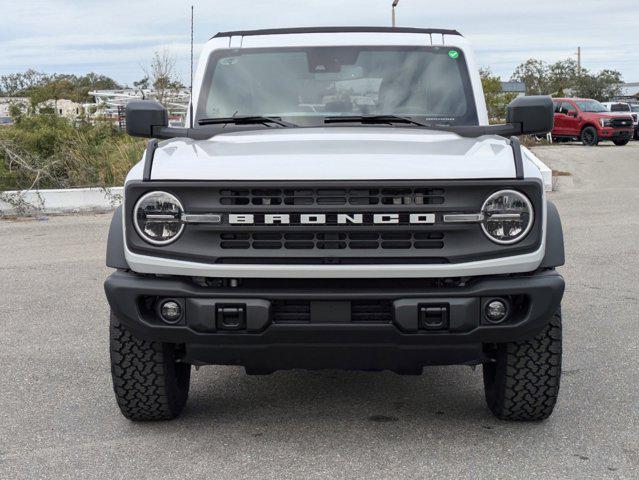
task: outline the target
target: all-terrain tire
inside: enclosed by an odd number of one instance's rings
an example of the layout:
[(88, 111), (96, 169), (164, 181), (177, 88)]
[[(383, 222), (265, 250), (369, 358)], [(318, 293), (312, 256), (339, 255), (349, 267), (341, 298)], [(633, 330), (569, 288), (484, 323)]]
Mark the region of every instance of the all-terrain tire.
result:
[(176, 361), (176, 346), (172, 344), (146, 341), (137, 337), (128, 329), (111, 313), (110, 322), (110, 352), (113, 386), (118, 405), (123, 415), (130, 420), (137, 421), (170, 420), (179, 415), (186, 404), (189, 389), (191, 365)]
[(613, 143), (617, 146), (624, 146), (628, 144), (630, 140), (628, 139), (624, 139), (626, 140), (613, 140)]
[(582, 130), (580, 137), (582, 144), (586, 146), (597, 146), (599, 142), (599, 139), (597, 131), (595, 128), (596, 127), (588, 126)]
[(562, 347), (562, 334), (561, 311), (559, 310), (550, 320), (542, 332), (535, 337), (525, 341), (500, 344), (486, 350), (494, 361), (484, 364), (483, 371), (485, 394), (488, 406), (495, 416), (503, 420), (522, 421), (539, 421), (547, 419), (551, 415), (557, 400), (560, 383)]

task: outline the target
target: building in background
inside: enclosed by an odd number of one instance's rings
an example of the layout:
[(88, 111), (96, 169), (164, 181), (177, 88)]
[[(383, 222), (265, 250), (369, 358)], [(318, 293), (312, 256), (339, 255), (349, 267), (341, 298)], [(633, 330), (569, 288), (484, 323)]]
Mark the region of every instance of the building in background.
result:
[(621, 94), (613, 99), (613, 101), (622, 101), (632, 103), (639, 103), (639, 82), (635, 82), (631, 83), (626, 83), (621, 86)]
[(91, 115), (105, 116), (117, 119), (120, 125), (123, 125), (123, 121), (124, 109), (129, 102), (135, 100), (161, 100), (161, 103), (167, 108), (169, 115), (169, 122), (170, 126), (183, 126), (190, 98), (190, 91), (187, 89), (182, 89), (160, 92), (149, 89), (119, 89), (117, 90), (98, 90), (89, 92), (95, 99), (95, 103), (85, 105), (96, 112)]
[[(133, 100), (141, 100), (145, 99), (154, 100), (162, 99), (163, 104), (169, 112), (169, 122), (171, 126), (183, 126), (190, 98), (190, 93), (188, 89), (183, 89), (160, 92), (149, 89), (120, 89), (116, 90), (98, 90), (89, 92), (94, 98), (94, 102), (78, 103), (67, 99), (49, 100), (39, 103), (36, 107), (36, 111), (41, 113), (48, 112), (67, 118), (72, 121), (81, 119), (91, 121), (108, 119), (123, 128), (124, 125), (124, 114), (126, 105)], [(30, 105), (30, 99), (26, 97), (0, 97), (0, 125), (9, 125), (13, 123), (10, 112), (12, 105), (18, 105), (23, 112), (27, 111)]]
[(518, 97), (526, 95), (526, 84), (523, 82), (510, 81), (504, 82), (502, 80), (501, 85), (502, 93), (514, 93)]
[(59, 99), (57, 100), (51, 99), (46, 101), (42, 102), (37, 105), (37, 111), (41, 112), (48, 110), (59, 116), (74, 120), (78, 118), (84, 114), (84, 104), (79, 103), (66, 99)]
[(11, 113), (10, 111), (12, 106), (15, 105), (19, 106), (22, 110), (26, 110), (29, 104), (29, 99), (26, 97), (0, 97), (0, 125), (9, 125), (13, 124), (13, 120), (11, 117)]

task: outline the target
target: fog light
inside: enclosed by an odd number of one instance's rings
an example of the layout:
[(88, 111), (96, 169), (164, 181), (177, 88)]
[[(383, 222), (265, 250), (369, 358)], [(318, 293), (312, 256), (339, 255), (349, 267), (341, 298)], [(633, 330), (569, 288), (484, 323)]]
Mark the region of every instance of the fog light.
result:
[(168, 323), (175, 323), (179, 321), (182, 315), (182, 309), (179, 303), (173, 300), (168, 300), (161, 304), (160, 310), (160, 314), (163, 320)]
[(485, 315), (488, 321), (492, 323), (499, 323), (505, 320), (508, 314), (508, 307), (505, 301), (498, 299), (488, 301), (485, 307)]

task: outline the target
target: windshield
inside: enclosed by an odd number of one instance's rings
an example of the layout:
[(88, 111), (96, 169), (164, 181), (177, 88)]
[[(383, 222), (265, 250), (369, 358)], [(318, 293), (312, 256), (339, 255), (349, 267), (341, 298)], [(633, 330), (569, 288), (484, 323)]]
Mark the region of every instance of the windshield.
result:
[(606, 112), (608, 111), (602, 104), (597, 101), (593, 100), (586, 100), (584, 101), (575, 101), (580, 110), (587, 112)]
[(616, 104), (612, 104), (610, 107), (610, 111), (615, 112), (630, 112), (631, 110), (629, 105), (627, 104), (622, 103), (618, 103)]
[(461, 50), (445, 47), (321, 47), (227, 50), (216, 52), (209, 61), (197, 110), (196, 120), (216, 118), (254, 116), (279, 117), (293, 117), (295, 122), (307, 124), (323, 124), (324, 117), (372, 115), (395, 115), (449, 125), (478, 125), (477, 114), (465, 60)]

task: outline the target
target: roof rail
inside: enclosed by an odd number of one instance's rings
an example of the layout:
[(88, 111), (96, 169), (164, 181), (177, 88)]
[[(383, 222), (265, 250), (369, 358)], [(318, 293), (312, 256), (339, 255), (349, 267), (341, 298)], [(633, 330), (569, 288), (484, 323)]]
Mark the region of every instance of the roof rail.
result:
[(433, 29), (402, 27), (377, 27), (355, 26), (344, 26), (342, 27), (312, 27), (290, 28), (265, 29), (259, 30), (230, 31), (217, 33), (213, 38), (236, 36), (252, 36), (267, 35), (290, 34), (323, 33), (348, 33), (352, 32), (371, 33), (413, 33), (424, 34), (461, 35), (458, 31), (446, 29)]

